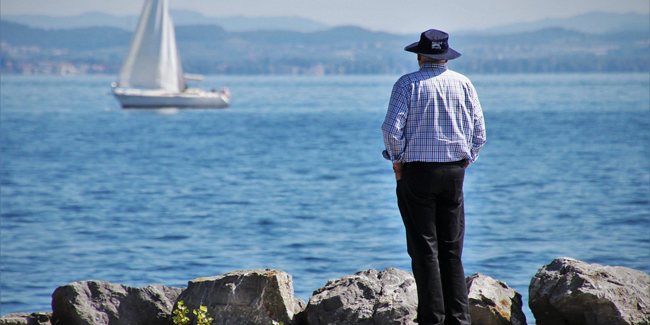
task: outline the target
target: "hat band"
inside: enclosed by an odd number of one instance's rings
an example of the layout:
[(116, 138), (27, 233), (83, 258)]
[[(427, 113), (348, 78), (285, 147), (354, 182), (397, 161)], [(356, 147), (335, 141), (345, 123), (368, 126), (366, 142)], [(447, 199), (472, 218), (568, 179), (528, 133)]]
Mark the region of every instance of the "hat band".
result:
[(443, 54), (447, 52), (447, 49), (440, 49), (438, 50), (432, 50), (425, 53), (426, 54)]

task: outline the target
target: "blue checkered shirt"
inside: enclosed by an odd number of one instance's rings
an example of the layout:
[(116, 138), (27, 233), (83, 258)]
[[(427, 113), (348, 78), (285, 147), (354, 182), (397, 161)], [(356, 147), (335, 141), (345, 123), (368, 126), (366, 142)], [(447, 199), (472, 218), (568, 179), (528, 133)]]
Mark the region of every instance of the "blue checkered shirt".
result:
[(446, 64), (428, 63), (423, 64), (418, 71), (404, 75), (394, 85), (382, 129), (385, 148), (383, 157), (394, 162), (452, 162), (466, 159), (473, 163), (479, 156), (479, 151), (486, 141), (486, 135), (483, 115), (476, 91), (469, 79), (458, 73), (447, 69)]

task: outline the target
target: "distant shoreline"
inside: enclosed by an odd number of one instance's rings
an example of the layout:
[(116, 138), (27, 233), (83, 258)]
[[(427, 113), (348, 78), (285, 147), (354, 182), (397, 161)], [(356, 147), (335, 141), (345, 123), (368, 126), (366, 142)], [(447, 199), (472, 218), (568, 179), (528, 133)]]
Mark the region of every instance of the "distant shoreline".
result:
[[(400, 35), (373, 31), (353, 26), (336, 27), (316, 32), (301, 32), (281, 30), (267, 30), (251, 32), (230, 31), (215, 25), (176, 26), (177, 43), (185, 71), (198, 74), (251, 75), (327, 75), (402, 74), (418, 68), (414, 56), (404, 51), (404, 46), (414, 41), (417, 35)], [(560, 27), (544, 28), (532, 31), (519, 31), (496, 35), (484, 33), (459, 33), (450, 35), (450, 44), (461, 53), (462, 57), (450, 64), (451, 69), (464, 73), (538, 73), (649, 72), (650, 33), (646, 31), (616, 31), (600, 34), (588, 33)], [(113, 27), (97, 27), (54, 30), (34, 28), (1, 19), (2, 43), (0, 47), (0, 73), (35, 74), (117, 74), (122, 66), (133, 32)]]

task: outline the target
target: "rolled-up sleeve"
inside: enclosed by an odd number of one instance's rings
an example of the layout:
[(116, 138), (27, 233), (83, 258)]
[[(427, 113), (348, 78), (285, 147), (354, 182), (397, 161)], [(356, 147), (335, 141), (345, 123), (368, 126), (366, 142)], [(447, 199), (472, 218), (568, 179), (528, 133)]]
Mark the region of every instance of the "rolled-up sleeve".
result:
[(383, 137), (385, 148), (382, 154), (384, 158), (393, 162), (402, 162), (403, 157), (406, 144), (406, 140), (404, 132), (408, 113), (408, 106), (410, 95), (410, 91), (408, 85), (403, 85), (399, 80), (393, 87), (386, 116), (382, 126)]

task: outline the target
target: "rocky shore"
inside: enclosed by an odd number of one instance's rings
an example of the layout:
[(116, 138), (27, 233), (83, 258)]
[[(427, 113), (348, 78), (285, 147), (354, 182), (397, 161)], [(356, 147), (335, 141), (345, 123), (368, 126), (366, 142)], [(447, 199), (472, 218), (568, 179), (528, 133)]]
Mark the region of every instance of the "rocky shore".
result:
[[(215, 325), (239, 324), (244, 325), (269, 325), (273, 324), (296, 325), (354, 324), (365, 325), (411, 325), (415, 317), (417, 301), (414, 279), (410, 273), (392, 267), (380, 272), (372, 269), (329, 281), (325, 286), (316, 290), (307, 303), (294, 297), (292, 276), (280, 270), (265, 269), (237, 271), (222, 275), (191, 280), (186, 288), (178, 288), (153, 285), (137, 288), (101, 281), (83, 281), (71, 283), (57, 288), (52, 295), (52, 312), (22, 313), (6, 315), (0, 318), (0, 325), (171, 325), (173, 309), (180, 300), (191, 310), (206, 305)], [(568, 258), (559, 258), (541, 268), (532, 279), (529, 288), (529, 305), (537, 325), (650, 325), (650, 274), (632, 269), (591, 264)], [(527, 321), (522, 309), (521, 295), (503, 282), (479, 273), (467, 277), (472, 325), (526, 325)]]

